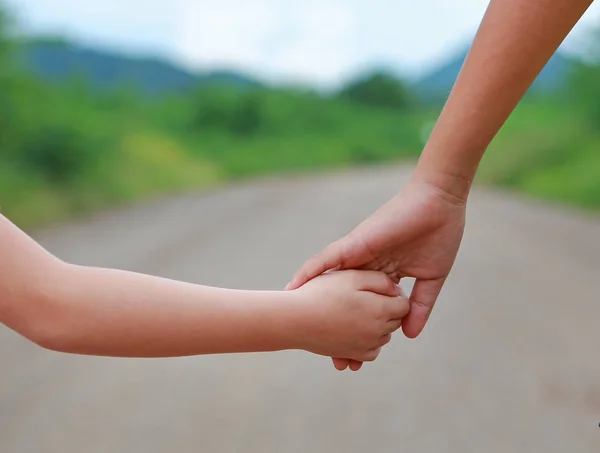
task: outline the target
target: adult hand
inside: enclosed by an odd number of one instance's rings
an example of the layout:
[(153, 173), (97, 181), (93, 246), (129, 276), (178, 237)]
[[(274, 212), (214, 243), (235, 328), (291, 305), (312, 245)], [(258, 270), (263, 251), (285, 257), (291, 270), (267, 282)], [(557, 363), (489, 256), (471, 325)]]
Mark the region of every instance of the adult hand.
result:
[[(465, 224), (466, 200), (454, 196), (429, 183), (412, 180), (402, 191), (346, 236), (330, 245), (304, 263), (287, 286), (289, 290), (298, 288), (315, 277), (329, 270), (346, 269), (365, 269), (382, 271), (398, 283), (404, 277), (415, 278), (415, 284), (410, 296), (410, 313), (404, 318), (402, 328), (405, 335), (410, 338), (416, 338), (425, 326), (444, 283), (451, 270), (461, 243)], [(342, 370), (349, 367), (356, 372), (362, 363), (334, 358), (335, 368)]]

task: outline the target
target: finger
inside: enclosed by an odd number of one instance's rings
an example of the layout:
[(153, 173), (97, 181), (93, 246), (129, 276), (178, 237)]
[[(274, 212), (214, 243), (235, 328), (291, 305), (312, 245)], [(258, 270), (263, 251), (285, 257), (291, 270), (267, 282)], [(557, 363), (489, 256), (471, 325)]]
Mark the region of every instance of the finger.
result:
[(390, 296), (392, 297), (399, 296), (402, 292), (399, 286), (388, 276), (382, 272), (372, 271), (357, 271), (357, 278), (360, 279), (358, 289), (363, 291), (367, 291), (386, 296)]
[(335, 367), (338, 371), (343, 371), (347, 369), (350, 364), (351, 361), (348, 359), (336, 358), (332, 358), (333, 363)]
[(405, 317), (409, 314), (411, 308), (411, 304), (408, 298), (400, 296), (392, 298), (388, 298), (386, 301), (388, 315), (390, 320), (396, 320), (401, 319)]
[(359, 371), (362, 367), (363, 366), (363, 362), (354, 360), (350, 360), (350, 362), (349, 367), (351, 371), (355, 372)]
[(427, 322), (437, 299), (445, 282), (445, 278), (431, 280), (417, 280), (410, 295), (410, 311), (404, 319), (402, 327), (405, 335), (409, 338), (415, 338), (421, 333)]
[(389, 333), (393, 333), (397, 331), (398, 329), (402, 327), (403, 321), (403, 319), (392, 319), (386, 323), (386, 328)]
[(322, 251), (306, 261), (296, 273), (285, 289), (288, 290), (293, 290), (300, 287), (309, 281), (327, 271), (342, 266), (342, 249), (343, 247), (341, 241), (336, 241), (328, 246)]

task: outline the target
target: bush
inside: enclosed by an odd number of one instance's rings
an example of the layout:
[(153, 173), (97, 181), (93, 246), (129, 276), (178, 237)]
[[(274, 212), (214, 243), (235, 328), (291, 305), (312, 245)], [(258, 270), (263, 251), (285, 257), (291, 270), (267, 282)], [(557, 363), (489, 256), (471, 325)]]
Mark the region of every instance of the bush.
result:
[(571, 98), (580, 111), (584, 112), (586, 116), (586, 121), (591, 131), (600, 133), (600, 61), (596, 63), (582, 63), (576, 66), (570, 86)]
[(229, 133), (235, 136), (248, 136), (257, 133), (265, 123), (265, 115), (263, 97), (257, 92), (237, 92), (233, 90), (216, 87), (212, 88), (206, 87), (199, 90), (193, 98), (191, 109), (192, 129), (201, 132), (212, 132), (216, 130)]
[(42, 126), (24, 137), (18, 151), (19, 159), (23, 165), (52, 184), (69, 184), (87, 167), (92, 167), (98, 165), (98, 160), (102, 151), (101, 143), (86, 135), (84, 131), (65, 124), (50, 124)]
[(352, 82), (339, 93), (340, 98), (361, 104), (374, 107), (380, 107), (396, 109), (405, 109), (410, 106), (410, 97), (407, 89), (402, 82), (395, 78), (391, 75), (384, 72), (377, 72), (368, 76), (360, 78)]

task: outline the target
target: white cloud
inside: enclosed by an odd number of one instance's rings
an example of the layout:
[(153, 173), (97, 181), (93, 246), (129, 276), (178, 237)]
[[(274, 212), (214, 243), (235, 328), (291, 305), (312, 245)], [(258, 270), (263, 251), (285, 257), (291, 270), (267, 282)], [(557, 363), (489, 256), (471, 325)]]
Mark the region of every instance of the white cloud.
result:
[(464, 0), (450, 3), (437, 0), (423, 0), (419, 2), (399, 2), (395, 0), (380, 0), (375, 4), (367, 0), (265, 0), (245, 2), (239, 0), (203, 1), (188, 0), (181, 13), (174, 49), (193, 66), (232, 66), (275, 78), (296, 79), (329, 85), (338, 82), (352, 72), (369, 63), (384, 63), (413, 69), (430, 61), (467, 38), (475, 29), (481, 18), (487, 4), (487, 0)]
[(195, 64), (201, 65), (205, 63), (220, 66), (224, 65), (249, 66), (261, 64), (263, 56), (263, 47), (271, 32), (277, 25), (277, 20), (269, 0), (255, 0), (251, 2), (241, 2), (234, 0), (221, 0), (217, 2), (198, 2), (194, 1), (186, 2), (178, 13), (178, 21), (174, 39), (175, 46), (174, 51)]
[(235, 0), (225, 0), (209, 4), (189, 1), (182, 12), (175, 41), (175, 51), (191, 65), (198, 67), (241, 67), (252, 72), (267, 76), (328, 81), (337, 77), (352, 58), (351, 51), (346, 44), (357, 26), (353, 13), (341, 0), (307, 1), (260, 0), (245, 3)]
[(298, 8), (289, 15), (286, 27), (289, 39), (283, 39), (277, 52), (271, 52), (269, 57), (274, 69), (290, 78), (316, 80), (325, 83), (333, 82), (342, 76), (347, 66), (353, 63), (354, 56), (352, 48), (348, 44), (353, 37), (359, 22), (354, 11), (346, 7), (342, 1), (323, 1), (318, 4), (314, 2), (308, 2)]

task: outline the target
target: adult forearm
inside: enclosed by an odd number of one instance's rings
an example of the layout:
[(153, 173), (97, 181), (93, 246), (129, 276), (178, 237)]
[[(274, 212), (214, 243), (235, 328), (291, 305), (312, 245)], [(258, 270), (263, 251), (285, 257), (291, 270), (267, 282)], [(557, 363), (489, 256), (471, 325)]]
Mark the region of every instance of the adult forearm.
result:
[(415, 174), (416, 178), (436, 186), (451, 196), (465, 201), (483, 154), (492, 140), (563, 40), (594, 0), (492, 0), (483, 20), (462, 70), (425, 148)]
[(124, 271), (75, 266), (64, 263), (52, 276), (52, 283), (37, 302), (28, 304), (38, 312), (28, 316), (30, 328), (23, 333), (46, 348), (69, 353), (124, 357), (173, 357), (206, 354), (272, 351), (294, 348), (294, 302), (287, 294), (276, 292), (226, 290), (190, 284)]

